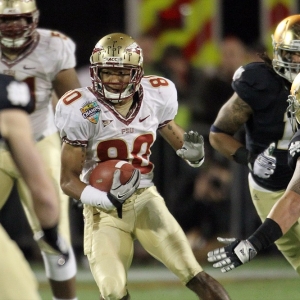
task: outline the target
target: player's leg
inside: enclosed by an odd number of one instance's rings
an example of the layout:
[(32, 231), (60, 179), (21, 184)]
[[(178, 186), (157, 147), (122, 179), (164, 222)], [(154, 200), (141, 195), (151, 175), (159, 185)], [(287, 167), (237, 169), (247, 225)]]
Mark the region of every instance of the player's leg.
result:
[[(293, 225), (291, 229), (275, 243), (277, 247), (281, 252), (287, 260), (297, 272), (300, 276), (300, 225), (298, 221), (297, 223)], [(249, 174), (249, 188), (251, 196), (253, 202), (257, 212), (261, 220), (264, 221), (269, 213), (274, 204), (280, 199), (284, 192), (284, 190), (277, 192), (271, 192), (260, 187), (255, 183)]]
[(13, 187), (14, 182), (14, 178), (19, 177), (19, 172), (18, 172), (9, 152), (2, 149), (0, 149), (0, 209), (3, 207), (7, 200), (8, 199)]
[[(37, 148), (43, 159), (47, 171), (51, 177), (59, 195), (60, 195), (60, 215), (59, 230), (64, 239), (69, 242), (70, 250), (69, 248), (70, 255), (69, 260), (62, 266), (57, 263), (61, 256), (54, 255), (45, 248), (40, 247), (46, 271), (47, 278), (49, 279), (54, 299), (76, 299), (76, 261), (71, 244), (69, 224), (69, 198), (62, 192), (59, 184), (60, 172), (60, 140), (57, 134), (44, 138), (44, 139), (37, 143)], [(40, 229), (40, 225), (33, 209), (32, 200), (27, 187), (24, 181), (21, 178), (17, 183), (18, 190), (27, 218), (34, 233), (38, 232)]]
[(123, 219), (118, 219), (116, 211), (108, 212), (97, 210), (85, 205), (84, 208), (85, 226), (84, 235), (84, 251), (88, 258), (91, 271), (100, 291), (101, 299), (105, 299), (118, 300), (123, 299), (125, 300), (130, 298), (127, 289), (127, 273), (132, 261), (133, 253), (133, 238), (130, 232), (131, 224), (134, 220), (132, 213), (130, 215), (123, 212)]
[(202, 268), (197, 261), (194, 255), (187, 239), (182, 229), (167, 208), (163, 199), (156, 190), (156, 187), (151, 187), (141, 194), (135, 202), (134, 210), (137, 216), (137, 222), (135, 226), (135, 232), (136, 236), (144, 248), (154, 257), (161, 262), (176, 275), (178, 276), (182, 283), (198, 295), (200, 299), (230, 299), (227, 293), (220, 283), (204, 272)]
[(1, 268), (0, 277), (0, 298), (3, 299), (20, 300), (18, 299), (31, 300), (37, 300), (41, 299), (38, 293), (38, 284), (36, 279), (30, 267), (23, 254), (14, 241), (11, 240), (1, 225), (0, 226), (0, 264)]

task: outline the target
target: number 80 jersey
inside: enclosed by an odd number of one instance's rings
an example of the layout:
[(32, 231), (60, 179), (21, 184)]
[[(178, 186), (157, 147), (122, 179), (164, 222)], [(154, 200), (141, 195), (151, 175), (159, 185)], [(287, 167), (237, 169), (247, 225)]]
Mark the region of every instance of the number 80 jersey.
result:
[(141, 188), (153, 185), (153, 165), (150, 160), (151, 151), (150, 149), (156, 138), (156, 130), (163, 127), (175, 117), (178, 108), (177, 93), (175, 86), (173, 82), (165, 78), (157, 76), (146, 76), (142, 79), (139, 91), (134, 96), (134, 100), (130, 110), (125, 118), (115, 110), (113, 105), (105, 101), (97, 99), (92, 90), (91, 87), (87, 87), (73, 90), (65, 94), (59, 101), (56, 109), (55, 118), (55, 123), (59, 130), (62, 140), (66, 143), (76, 146), (87, 147), (87, 152), (86, 161), (82, 173), (82, 180), (87, 183), (89, 174), (94, 165), (98, 162), (110, 159), (117, 159), (126, 160), (132, 163), (134, 167), (139, 169), (142, 175), (140, 186)]

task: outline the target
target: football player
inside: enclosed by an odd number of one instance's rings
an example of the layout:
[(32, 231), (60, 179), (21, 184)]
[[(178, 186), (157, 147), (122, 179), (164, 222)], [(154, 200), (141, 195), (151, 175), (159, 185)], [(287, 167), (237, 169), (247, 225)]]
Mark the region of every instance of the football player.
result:
[(288, 150), (288, 164), (293, 171), (293, 175), (284, 193), (272, 208), (266, 219), (260, 227), (246, 240), (241, 240), (233, 238), (218, 238), (220, 241), (230, 245), (208, 252), (208, 261), (214, 262), (213, 267), (220, 268), (222, 272), (227, 272), (249, 261), (255, 257), (258, 252), (268, 247), (282, 236), (288, 232), (291, 228), (297, 224), (300, 217), (300, 126), (300, 74), (298, 74), (293, 82), (291, 89), (291, 95), (288, 99), (289, 105), (287, 110), (292, 123), (292, 127), (297, 130), (290, 142)]
[[(58, 236), (57, 227), (59, 219), (59, 201), (56, 191), (52, 182), (46, 171), (41, 158), (35, 146), (28, 114), (34, 107), (34, 100), (30, 96), (30, 92), (28, 86), (23, 82), (17, 82), (10, 76), (0, 74), (0, 148), (8, 147), (11, 152), (14, 162), (29, 188), (33, 201), (33, 208), (39, 221), (42, 229), (35, 236), (39, 243), (43, 243), (49, 254), (53, 257), (60, 257), (59, 264), (68, 264), (68, 249), (67, 245), (62, 238)], [(1, 268), (0, 279), (0, 298), (13, 300), (22, 299), (26, 299), (35, 300), (40, 298), (37, 292), (38, 288), (37, 282), (34, 275), (20, 250), (14, 242), (9, 237), (2, 226), (0, 228), (0, 239), (1, 243), (0, 254), (0, 264)]]
[[(289, 142), (293, 135), (293, 131), (287, 115), (287, 100), (292, 82), (300, 70), (300, 46), (299, 42), (300, 32), (300, 15), (293, 15), (284, 19), (278, 24), (272, 37), (273, 41), (273, 61), (265, 54), (260, 55), (265, 61), (250, 63), (237, 69), (233, 77), (232, 86), (235, 92), (229, 100), (221, 108), (215, 121), (211, 128), (209, 137), (211, 145), (223, 155), (232, 160), (249, 168), (248, 180), (251, 197), (257, 212), (262, 221), (265, 220), (276, 201), (282, 197), (294, 173), (288, 166), (287, 155)], [(296, 271), (300, 274), (300, 223), (295, 223), (287, 233), (275, 242), (278, 248)], [(234, 137), (235, 133), (243, 126), (245, 127), (246, 137), (246, 145)]]
[[(51, 102), (53, 90), (59, 98), (66, 92), (80, 86), (75, 70), (75, 45), (72, 40), (60, 33), (49, 30), (37, 28), (39, 17), (39, 13), (35, 1), (13, 0), (0, 0), (0, 46), (1, 50), (0, 67), (0, 73), (14, 76), (17, 80), (27, 82), (35, 102), (34, 112), (30, 115), (31, 123), (38, 150), (44, 161), (47, 171), (55, 183), (57, 191), (60, 197), (61, 211), (59, 229), (62, 234), (68, 241), (70, 245), (70, 263), (63, 266), (57, 265), (58, 255), (56, 259), (48, 255), (47, 250), (40, 244), (47, 275), (55, 299), (76, 299), (75, 285), (76, 263), (71, 247), (68, 208), (69, 198), (61, 190), (59, 185), (60, 173), (60, 160), (61, 142), (54, 123), (53, 107)], [(1, 149), (0, 154), (0, 208), (4, 205), (13, 187), (14, 182), (16, 182), (18, 192), (31, 227), (35, 234), (41, 230), (32, 206), (32, 200), (26, 184), (16, 169), (9, 151)]]
[[(200, 299), (229, 299), (228, 294), (221, 285), (204, 271), (195, 258), (183, 231), (170, 213), (152, 181), (154, 166), (150, 159), (151, 147), (156, 140), (157, 130), (187, 163), (194, 167), (200, 166), (204, 160), (204, 150), (203, 137), (196, 132), (185, 133), (174, 121), (178, 106), (175, 85), (168, 79), (157, 76), (143, 76), (143, 59), (142, 50), (135, 40), (123, 33), (113, 33), (104, 37), (96, 44), (90, 57), (92, 85), (87, 87), (70, 91), (59, 100), (55, 116), (56, 123), (63, 141), (62, 154), (61, 184), (63, 191), (71, 197), (80, 200), (84, 205), (85, 230), (84, 239), (84, 251), (88, 258), (94, 278), (99, 288), (101, 299), (130, 299), (127, 289), (127, 273), (132, 261), (134, 240), (138, 239), (142, 246), (154, 257), (163, 263), (178, 276), (182, 283), (198, 295)], [(108, 193), (99, 190), (88, 184), (90, 172), (97, 163), (111, 159), (118, 159), (130, 162), (137, 170), (124, 186), (120, 182), (120, 172), (115, 172), (111, 189)]]

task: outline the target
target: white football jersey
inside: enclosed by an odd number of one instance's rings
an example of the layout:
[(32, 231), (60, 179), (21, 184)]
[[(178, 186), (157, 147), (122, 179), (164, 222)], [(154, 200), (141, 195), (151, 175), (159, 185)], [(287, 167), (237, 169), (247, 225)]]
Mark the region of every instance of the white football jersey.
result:
[(153, 165), (150, 160), (151, 151), (150, 149), (156, 138), (157, 130), (165, 125), (175, 117), (178, 107), (176, 86), (171, 81), (165, 78), (157, 76), (146, 76), (142, 79), (139, 92), (134, 95), (134, 105), (125, 118), (115, 110), (113, 106), (104, 101), (98, 100), (89, 87), (73, 90), (67, 93), (59, 100), (55, 115), (55, 122), (60, 131), (60, 135), (64, 142), (74, 145), (87, 147), (87, 156), (81, 179), (88, 184), (88, 179), (89, 173), (97, 162), (103, 161), (109, 159), (117, 159), (126, 160), (132, 163), (134, 167), (140, 169), (142, 175), (140, 187), (147, 187), (153, 185)]
[(54, 122), (53, 110), (51, 102), (53, 89), (52, 82), (57, 74), (62, 70), (67, 69), (74, 68), (76, 64), (75, 53), (75, 43), (69, 38), (58, 32), (44, 29), (37, 29), (38, 33), (35, 40), (26, 51), (13, 61), (6, 59), (4, 55), (1, 55), (0, 66), (0, 73), (13, 76), (18, 80), (26, 82), (30, 86), (31, 93), (35, 100), (35, 110), (30, 116), (34, 133), (34, 137), (38, 139), (42, 136), (46, 136), (57, 131)]

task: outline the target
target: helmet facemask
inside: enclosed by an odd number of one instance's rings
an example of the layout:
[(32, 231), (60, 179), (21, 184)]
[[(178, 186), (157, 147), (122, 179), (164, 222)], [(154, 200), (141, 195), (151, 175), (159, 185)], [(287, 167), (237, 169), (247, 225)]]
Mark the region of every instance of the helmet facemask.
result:
[(2, 48), (11, 49), (20, 49), (24, 48), (32, 42), (33, 42), (33, 36), (37, 27), (39, 18), (39, 12), (36, 7), (35, 1), (28, 2), (16, 0), (10, 0), (4, 1), (0, 0), (0, 43)]
[[(90, 59), (91, 64), (90, 68), (90, 72), (92, 83), (92, 87), (95, 94), (98, 98), (115, 104), (132, 97), (136, 91), (138, 91), (143, 74), (143, 61), (142, 50), (136, 42), (131, 37), (121, 33), (113, 33), (102, 38), (96, 45)], [(107, 81), (106, 83), (104, 77), (105, 72), (113, 74), (112, 76), (128, 76), (130, 80)]]
[[(300, 71), (300, 62), (298, 63), (292, 61), (292, 57), (293, 55), (292, 51), (288, 51), (281, 49), (279, 49), (275, 51), (277, 55), (274, 55), (273, 64), (275, 71), (281, 76), (285, 78), (289, 81), (292, 82)], [(296, 51), (294, 55), (298, 55), (300, 58), (300, 52)]]
[[(94, 90), (100, 98), (115, 104), (132, 97), (139, 87), (142, 74), (142, 69), (134, 67), (130, 68), (131, 67), (124, 67), (121, 69), (118, 67), (113, 67), (109, 66), (108, 68), (102, 66), (96, 65), (90, 67), (91, 76)], [(112, 70), (113, 73), (115, 70), (121, 70), (125, 72), (127, 71), (129, 75), (129, 82), (124, 82), (120, 81), (116, 82), (103, 81), (102, 70)]]
[(287, 110), (287, 114), (290, 120), (291, 125), (294, 132), (298, 130), (300, 122), (300, 74), (298, 74), (293, 82), (290, 93), (287, 100), (288, 104)]

